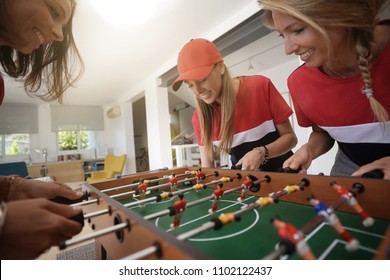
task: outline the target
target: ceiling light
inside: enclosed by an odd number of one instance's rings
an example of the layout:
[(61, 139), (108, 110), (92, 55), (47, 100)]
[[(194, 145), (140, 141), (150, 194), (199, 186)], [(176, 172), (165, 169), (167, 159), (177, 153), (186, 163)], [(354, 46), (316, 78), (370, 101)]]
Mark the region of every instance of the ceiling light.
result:
[(254, 68), (252, 64), (251, 57), (249, 60), (249, 64), (248, 71), (254, 71)]

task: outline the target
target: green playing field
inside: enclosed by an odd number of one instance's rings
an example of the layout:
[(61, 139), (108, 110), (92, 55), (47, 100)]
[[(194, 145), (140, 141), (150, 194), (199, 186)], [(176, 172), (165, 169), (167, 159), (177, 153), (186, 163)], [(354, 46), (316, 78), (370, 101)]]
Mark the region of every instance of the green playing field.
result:
[[(286, 222), (293, 224), (296, 228), (301, 229), (316, 217), (314, 207), (281, 201), (263, 208), (257, 208), (243, 214), (240, 221), (226, 225), (217, 230), (211, 229), (198, 234), (185, 241), (206, 254), (213, 259), (244, 259), (251, 260), (262, 259), (272, 252), (279, 240), (276, 230), (270, 222), (271, 217), (277, 214)], [(373, 258), (389, 224), (388, 220), (376, 219), (374, 225), (367, 228), (363, 226), (360, 215), (336, 211), (337, 215), (344, 226), (360, 243), (359, 250), (349, 253), (345, 248), (345, 243), (333, 228), (327, 223), (323, 222), (306, 235), (306, 239), (314, 254), (319, 259), (360, 259), (367, 260)], [(211, 200), (200, 203), (188, 208), (183, 212), (179, 228), (171, 229), (170, 225), (173, 220), (173, 216), (165, 215), (150, 220), (160, 228), (176, 236), (198, 227), (225, 213), (234, 212), (251, 203), (255, 202), (259, 197), (247, 196), (246, 200), (242, 202), (237, 201), (239, 194), (236, 192), (227, 194), (223, 197), (218, 206), (218, 212), (210, 215), (208, 211), (211, 206)], [(154, 213), (165, 210), (172, 205), (178, 198), (174, 197), (164, 201), (146, 203), (144, 207), (133, 206), (129, 208), (145, 217)], [(212, 195), (213, 189), (206, 189), (198, 192), (192, 191), (184, 194), (187, 203)], [(137, 198), (121, 201), (122, 205), (135, 201)], [(294, 252), (287, 259), (300, 259)], [(153, 191), (146, 197), (154, 197), (159, 191)]]

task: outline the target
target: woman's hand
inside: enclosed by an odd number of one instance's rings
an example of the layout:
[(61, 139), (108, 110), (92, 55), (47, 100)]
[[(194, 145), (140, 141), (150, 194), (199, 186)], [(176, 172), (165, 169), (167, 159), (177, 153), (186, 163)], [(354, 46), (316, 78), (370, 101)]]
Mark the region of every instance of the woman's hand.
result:
[(359, 177), (363, 175), (363, 174), (371, 171), (378, 170), (382, 171), (384, 175), (384, 179), (390, 179), (390, 157), (385, 157), (370, 163), (362, 166), (356, 171), (351, 175)]
[(7, 203), (7, 212), (0, 239), (0, 255), (1, 259), (33, 259), (37, 257), (52, 246), (57, 245), (62, 241), (69, 239), (81, 231), (82, 225), (78, 222), (71, 219), (82, 212), (82, 208), (69, 206), (52, 202), (46, 199), (39, 198), (37, 199), (31, 199), (15, 201)]
[(300, 167), (301, 169), (299, 173), (304, 174), (308, 173), (307, 172), (308, 167), (309, 168), (311, 164), (313, 159), (312, 158), (311, 152), (307, 144), (305, 145), (304, 145), (299, 149), (289, 158), (283, 163), (283, 168), (287, 168), (287, 167), (293, 170), (298, 170)]
[(252, 150), (247, 153), (238, 161), (236, 165), (241, 167), (242, 170), (254, 170), (259, 169), (260, 164), (262, 160), (262, 155), (259, 151), (255, 150)]
[(29, 180), (18, 177), (16, 178), (11, 187), (8, 196), (8, 200), (18, 200), (32, 198), (43, 198), (52, 199), (58, 197), (62, 197), (67, 198), (71, 200), (75, 200), (79, 199), (83, 196), (83, 192), (77, 192), (73, 190), (68, 186), (64, 184), (55, 182), (47, 182), (36, 180)]

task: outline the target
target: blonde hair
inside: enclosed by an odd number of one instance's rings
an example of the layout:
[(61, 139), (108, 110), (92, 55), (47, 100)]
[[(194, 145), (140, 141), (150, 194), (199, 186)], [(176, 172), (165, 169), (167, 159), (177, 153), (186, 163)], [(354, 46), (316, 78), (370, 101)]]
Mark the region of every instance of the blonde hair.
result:
[[(201, 140), (204, 144), (206, 153), (211, 161), (214, 159), (214, 154), (218, 154), (223, 151), (223, 152), (230, 153), (234, 132), (234, 125), (235, 103), (236, 99), (233, 87), (233, 80), (230, 73), (225, 65), (221, 62), (225, 66), (225, 70), (222, 76), (222, 86), (220, 95), (221, 105), (220, 103), (221, 111), (221, 115), (216, 113), (217, 108), (215, 104), (207, 104), (197, 97), (196, 100), (198, 108), (199, 118), (201, 130)], [(214, 127), (215, 122), (219, 127), (220, 132), (218, 136), (220, 140), (220, 145), (214, 153), (213, 143), (212, 142)]]
[(388, 112), (374, 97), (372, 89), (372, 82), (369, 58), (371, 54), (371, 44), (373, 41), (374, 30), (377, 23), (376, 17), (386, 0), (289, 0), (258, 0), (258, 2), (263, 8), (264, 12), (262, 16), (264, 22), (268, 27), (273, 28), (272, 12), (275, 11), (289, 15), (311, 26), (321, 34), (325, 39), (331, 52), (328, 29), (339, 27), (348, 29), (350, 42), (357, 52), (357, 62), (364, 83), (364, 87), (362, 91), (367, 96), (376, 119), (381, 122), (385, 122), (389, 119)]

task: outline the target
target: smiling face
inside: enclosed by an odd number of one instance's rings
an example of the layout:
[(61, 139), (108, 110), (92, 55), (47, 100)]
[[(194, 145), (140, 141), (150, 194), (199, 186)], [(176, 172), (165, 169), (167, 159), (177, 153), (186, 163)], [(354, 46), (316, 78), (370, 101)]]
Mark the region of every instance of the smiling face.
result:
[(311, 26), (288, 15), (277, 12), (273, 12), (272, 15), (275, 29), (280, 33), (283, 38), (285, 47), (286, 55), (295, 54), (310, 67), (318, 67), (324, 64), (328, 57), (328, 49), (322, 35)]
[(0, 44), (9, 46), (24, 54), (29, 54), (42, 45), (48, 44), (53, 41), (63, 41), (63, 33), (62, 29), (67, 23), (71, 17), (72, 9), (71, 0), (7, 0), (5, 3), (5, 11), (1, 20), (1, 25)]
[(284, 40), (285, 49), (286, 55), (294, 54), (300, 57), (301, 60), (305, 62), (308, 67), (320, 67), (324, 65), (341, 65), (345, 63), (346, 58), (350, 58), (350, 50), (347, 46), (347, 38), (345, 29), (337, 28), (328, 31), (329, 39), (329, 45), (322, 34), (314, 28), (308, 24), (295, 18), (285, 14), (277, 12), (273, 12), (272, 17), (275, 29), (280, 33)]
[(211, 104), (217, 102), (219, 105), (222, 85), (222, 76), (224, 72), (224, 66), (221, 64), (217, 64), (210, 73), (205, 79), (201, 81), (189, 80), (185, 81), (185, 82), (197, 98), (201, 99), (204, 103)]

